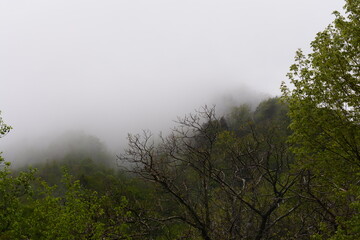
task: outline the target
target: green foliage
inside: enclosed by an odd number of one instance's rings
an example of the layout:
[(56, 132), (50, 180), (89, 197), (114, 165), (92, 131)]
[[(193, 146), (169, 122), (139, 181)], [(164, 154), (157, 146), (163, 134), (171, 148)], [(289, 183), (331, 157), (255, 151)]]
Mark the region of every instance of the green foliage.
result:
[(248, 105), (244, 104), (237, 107), (233, 107), (230, 111), (230, 113), (228, 114), (226, 119), (229, 125), (231, 130), (239, 133), (240, 134), (245, 134), (248, 132), (245, 127), (246, 126), (253, 120), (252, 118), (252, 114), (251, 107)]
[(118, 172), (114, 171), (113, 169), (104, 164), (96, 162), (91, 159), (87, 157), (77, 157), (77, 155), (69, 154), (62, 159), (53, 160), (49, 159), (45, 163), (41, 163), (32, 165), (38, 169), (37, 175), (46, 181), (50, 185), (58, 185), (61, 181), (63, 174), (62, 167), (68, 169), (69, 173), (79, 180), (81, 185), (86, 188), (94, 190), (98, 192), (103, 193), (111, 187), (111, 185), (116, 185), (116, 180)]
[(23, 215), (26, 214), (27, 209), (23, 203), (28, 201), (31, 197), (33, 192), (32, 190), (31, 183), (34, 179), (34, 169), (27, 172), (23, 172), (17, 176), (12, 176), (9, 168), (10, 164), (0, 160), (0, 167), (1, 165), (0, 174), (0, 239), (10, 239), (14, 236), (18, 236), (21, 231), (24, 219), (23, 220)]
[(94, 191), (85, 189), (80, 184), (79, 180), (75, 180), (65, 171), (63, 178), (63, 182), (65, 191), (63, 195), (57, 197), (54, 193), (56, 186), (50, 187), (43, 181), (35, 177), (35, 170), (31, 170), (26, 172), (22, 171), (17, 176), (13, 176), (9, 168), (10, 164), (6, 162), (0, 171), (0, 239), (115, 239), (130, 239), (128, 235), (130, 228), (126, 221), (131, 217), (130, 213), (126, 209), (128, 203), (125, 197), (121, 197), (120, 201), (115, 201), (107, 195), (101, 195)]
[[(347, 0), (345, 5), (346, 15), (335, 12), (336, 21), (316, 36), (312, 44), (312, 53), (305, 56), (300, 49), (296, 54), (295, 62), (288, 75), (294, 87), (282, 86), (284, 102), (277, 98), (271, 98), (260, 103), (254, 111), (247, 105), (235, 106), (225, 118), (217, 119), (213, 109), (205, 108), (178, 121), (179, 125), (168, 137), (161, 137), (158, 144), (153, 143), (150, 134), (129, 136), (129, 149), (119, 158), (130, 163), (129, 173), (121, 173), (109, 168), (111, 157), (99, 139), (81, 134), (74, 138), (66, 135), (61, 144), (67, 146), (65, 153), (55, 143), (51, 147), (56, 153), (45, 162), (37, 165), (38, 170), (31, 169), (14, 173), (0, 155), (0, 239), (204, 239), (208, 240), (227, 239), (310, 239), (353, 240), (360, 239), (360, 148), (360, 0)], [(0, 119), (0, 138), (12, 130)]]
[(44, 239), (102, 239), (125, 238), (128, 227), (126, 223), (122, 222), (124, 218), (129, 217), (129, 213), (124, 210), (127, 204), (127, 200), (123, 197), (122, 201), (115, 204), (106, 196), (101, 196), (96, 192), (87, 190), (82, 188), (78, 180), (73, 180), (69, 174), (65, 171), (63, 182), (66, 188), (65, 196), (59, 197), (54, 197), (52, 193), (53, 189), (44, 184), (45, 189), (42, 193), (43, 196), (35, 201), (33, 207), (33, 211), (30, 217), (30, 223), (27, 232)]
[[(292, 91), (283, 84), (282, 88), (284, 100), (289, 104), (292, 134), (290, 140), (294, 145), (293, 150), (298, 157), (297, 164), (298, 168), (308, 173), (304, 178), (306, 183), (303, 194), (319, 205), (324, 215), (318, 219), (322, 226), (318, 235), (322, 237), (330, 236), (335, 233), (334, 239), (356, 239), (350, 237), (354, 224), (360, 225), (359, 218), (353, 216), (359, 212), (356, 208), (360, 192), (351, 190), (359, 183), (360, 161), (359, 147), (360, 143), (360, 41), (360, 0), (347, 0), (345, 5), (346, 17), (335, 11), (335, 21), (322, 32), (318, 33), (315, 39), (311, 44), (312, 48), (312, 53), (306, 56), (299, 50), (296, 55), (296, 63), (291, 67), (291, 71), (288, 75), (294, 87)], [(345, 237), (347, 233), (349, 238)]]
[[(290, 122), (290, 120), (287, 115), (288, 111), (288, 106), (282, 102), (280, 98), (276, 97), (272, 98), (270, 98), (261, 102), (257, 107), (253, 115), (254, 115), (254, 119), (257, 123), (266, 124), (266, 122), (268, 122), (277, 124), (281, 124), (285, 126), (288, 126)], [(288, 128), (284, 127), (284, 130)]]
[[(4, 123), (0, 114), (0, 138), (7, 134), (7, 133), (13, 128), (9, 126)], [(1, 115), (1, 110), (0, 113)]]

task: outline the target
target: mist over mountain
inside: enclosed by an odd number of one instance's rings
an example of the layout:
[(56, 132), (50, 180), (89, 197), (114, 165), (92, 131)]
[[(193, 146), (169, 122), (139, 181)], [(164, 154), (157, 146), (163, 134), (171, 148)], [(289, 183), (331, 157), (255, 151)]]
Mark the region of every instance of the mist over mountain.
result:
[(256, 104), (263, 95), (278, 96), (281, 81), (287, 81), (285, 76), (293, 59), (295, 50), (300, 47), (308, 50), (310, 40), (333, 19), (331, 12), (335, 9), (341, 9), (341, 2), (333, 0), (278, 1), (251, 1), (247, 3), (229, 0), (223, 1), (209, 0), (184, 1), (146, 0), (124, 1), (109, 0), (105, 2), (80, 0), (48, 1), (41, 0), (27, 1), (5, 1), (0, 2), (0, 109), (5, 122), (13, 127), (12, 132), (0, 141), (0, 149), (10, 158), (10, 146), (22, 142), (28, 146), (41, 146), (67, 131), (81, 131), (99, 138), (112, 151), (117, 152), (125, 146), (127, 133), (135, 133), (148, 128), (155, 133), (161, 131), (166, 132), (176, 119), (204, 105), (217, 105), (217, 110), (220, 115), (228, 106), (250, 101)]
[(120, 239), (137, 240), (184, 239), (223, 240), (246, 239), (262, 240), (279, 239), (309, 239), (360, 240), (360, 163), (360, 108), (359, 67), (360, 0), (294, 0), (254, 1), (220, 0), (108, 0), (104, 1), (90, 0), (1, 0), (0, 5), (0, 239)]
[[(134, 122), (139, 121), (135, 126), (127, 125), (126, 120), (119, 121), (124, 123), (117, 129), (112, 129), (113, 125), (103, 126), (99, 129), (93, 129), (85, 125), (68, 129), (64, 126), (59, 126), (59, 129), (53, 129), (49, 134), (42, 131), (36, 136), (27, 137), (15, 134), (20, 132), (13, 129), (1, 143), (3, 154), (8, 161), (12, 162), (14, 166), (29, 165), (50, 160), (60, 160), (69, 155), (76, 156), (80, 158), (90, 158), (97, 162), (102, 162), (115, 166), (116, 160), (116, 155), (122, 152), (127, 146), (127, 134), (131, 133), (135, 134), (140, 133), (144, 130), (150, 130), (156, 137), (160, 132), (166, 136), (175, 124), (178, 117), (182, 118), (187, 114), (192, 113), (196, 110), (206, 105), (210, 107), (215, 107), (216, 113), (219, 117), (226, 115), (232, 108), (245, 103), (254, 109), (258, 105), (260, 101), (266, 99), (269, 95), (257, 92), (244, 87), (241, 89), (236, 89), (218, 94), (208, 98), (206, 102), (202, 105), (187, 106), (182, 109), (180, 108), (176, 114), (170, 107), (168, 111), (157, 109), (154, 105), (154, 114), (150, 113), (139, 120), (134, 119)], [(163, 114), (159, 115), (160, 111)]]
[(8, 150), (4, 153), (8, 161), (12, 162), (16, 166), (30, 166), (48, 161), (62, 161), (68, 157), (79, 160), (90, 159), (97, 163), (107, 165), (113, 167), (115, 166), (116, 160), (115, 154), (110, 152), (104, 143), (99, 138), (87, 134), (81, 131), (67, 131), (60, 135), (41, 139), (32, 142), (24, 141), (17, 142), (17, 144), (10, 146)]

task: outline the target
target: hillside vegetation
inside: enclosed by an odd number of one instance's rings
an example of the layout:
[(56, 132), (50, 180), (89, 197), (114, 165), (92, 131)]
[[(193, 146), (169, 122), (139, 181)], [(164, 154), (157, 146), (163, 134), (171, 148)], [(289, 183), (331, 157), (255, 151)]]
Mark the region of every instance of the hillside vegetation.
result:
[[(300, 49), (296, 55), (295, 62), (288, 75), (292, 86), (281, 85), (283, 96), (264, 100), (254, 109), (247, 105), (234, 106), (224, 116), (217, 116), (215, 108), (203, 107), (193, 113), (178, 119), (170, 134), (157, 136), (146, 130), (140, 134), (129, 134), (127, 149), (113, 157), (107, 152), (106, 148), (97, 138), (83, 134), (50, 145), (56, 154), (46, 154), (46, 160), (30, 162), (32, 166), (14, 169), (0, 155), (0, 239), (202, 239), (206, 240), (265, 239), (310, 239), (355, 240), (360, 239), (360, 0), (346, 0), (345, 15), (335, 12), (335, 22), (318, 34), (312, 44), (312, 53), (305, 55)], [(12, 129), (0, 119), (0, 137), (4, 137)]]

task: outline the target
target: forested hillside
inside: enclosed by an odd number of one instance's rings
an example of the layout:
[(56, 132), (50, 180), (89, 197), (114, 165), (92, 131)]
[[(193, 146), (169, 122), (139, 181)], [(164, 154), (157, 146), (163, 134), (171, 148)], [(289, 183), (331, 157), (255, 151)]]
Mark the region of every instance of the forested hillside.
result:
[[(319, 239), (355, 240), (360, 239), (360, 0), (346, 0), (345, 15), (335, 12), (336, 20), (327, 28), (318, 34), (311, 44), (312, 52), (306, 56), (300, 49), (296, 54), (295, 62), (288, 75), (292, 85), (281, 84), (283, 96), (266, 99), (254, 108), (245, 104), (233, 107), (220, 117), (216, 112), (216, 107), (205, 106), (190, 114), (178, 118), (171, 132), (165, 135), (144, 131), (139, 134), (129, 134), (127, 148), (113, 157), (98, 139), (84, 134), (52, 144), (52, 148), (57, 149), (62, 144), (67, 145), (66, 153), (47, 154), (46, 160), (31, 162), (30, 166), (14, 168), (0, 156), (0, 239), (187, 239), (224, 240), (247, 239), (251, 240), (280, 239)], [(11, 128), (0, 119), (0, 141), (6, 141), (6, 135), (11, 133)]]

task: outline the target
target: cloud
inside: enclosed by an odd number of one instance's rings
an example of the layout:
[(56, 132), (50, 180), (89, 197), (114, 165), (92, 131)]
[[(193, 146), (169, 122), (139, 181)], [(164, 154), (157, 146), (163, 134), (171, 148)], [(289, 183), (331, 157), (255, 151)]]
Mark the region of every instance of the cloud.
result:
[[(44, 0), (16, 1), (5, 0), (0, 2), (0, 80), (1, 86), (0, 105), (4, 118), (15, 130), (0, 142), (0, 148), (6, 150), (6, 145), (24, 138), (30, 140), (58, 134), (69, 129), (79, 129), (101, 138), (114, 149), (118, 149), (124, 144), (126, 132), (138, 132), (142, 129), (163, 130), (173, 125), (172, 120), (205, 104), (216, 103), (227, 94), (237, 101), (244, 95), (253, 96), (252, 92), (266, 93), (270, 95), (280, 94), (279, 86), (293, 60), (295, 50), (300, 47), (307, 48), (315, 33), (323, 29), (331, 20), (331, 11), (341, 8), (341, 2), (333, 0), (277, 1), (193, 0), (189, 1), (155, 0), (108, 1), (76, 0), (48, 1)], [(240, 89), (253, 89), (246, 92)]]

